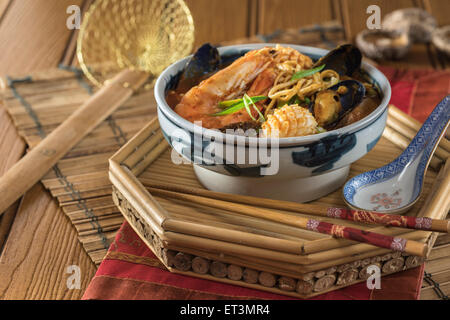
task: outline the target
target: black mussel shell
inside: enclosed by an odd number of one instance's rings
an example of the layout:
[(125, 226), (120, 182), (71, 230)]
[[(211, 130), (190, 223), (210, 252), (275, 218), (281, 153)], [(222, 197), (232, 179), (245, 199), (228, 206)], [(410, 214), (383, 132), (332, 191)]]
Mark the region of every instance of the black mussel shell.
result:
[(328, 89), (330, 90), (337, 91), (342, 86), (346, 87), (347, 91), (343, 94), (339, 94), (342, 109), (338, 116), (337, 120), (332, 123), (328, 124), (325, 129), (329, 130), (334, 128), (337, 124), (344, 116), (350, 112), (357, 106), (361, 103), (366, 93), (366, 90), (364, 86), (361, 82), (354, 80), (344, 80), (333, 86)]
[(333, 86), (328, 89), (336, 91), (342, 86), (346, 87), (347, 91), (343, 94), (339, 94), (343, 112), (347, 112), (351, 110), (359, 104), (360, 104), (364, 97), (366, 93), (366, 89), (362, 83), (356, 80), (344, 80)]
[[(235, 134), (239, 135), (252, 136), (257, 136), (258, 131), (261, 127), (261, 123), (259, 122), (252, 121), (248, 121), (246, 122), (241, 122), (233, 123), (219, 129), (221, 132), (226, 133), (227, 130), (236, 130)], [(252, 131), (248, 131), (249, 129), (253, 129)]]
[(181, 76), (178, 86), (182, 88), (189, 88), (193, 86), (203, 79), (206, 76), (211, 74), (215, 72), (219, 69), (221, 62), (221, 58), (217, 49), (217, 48), (208, 43), (206, 43), (199, 48), (194, 54), (186, 66), (186, 67)]
[(237, 51), (239, 52), (229, 53), (222, 56), (221, 57), (221, 66), (224, 67), (228, 66), (229, 65), (239, 58), (240, 58), (247, 52)]
[(350, 44), (344, 44), (332, 50), (326, 55), (319, 59), (313, 66), (314, 67), (320, 66), (325, 64), (325, 69), (331, 69), (337, 72), (339, 75), (344, 76), (344, 75), (351, 76), (354, 72), (360, 68), (362, 59), (362, 55), (360, 50), (356, 47)]

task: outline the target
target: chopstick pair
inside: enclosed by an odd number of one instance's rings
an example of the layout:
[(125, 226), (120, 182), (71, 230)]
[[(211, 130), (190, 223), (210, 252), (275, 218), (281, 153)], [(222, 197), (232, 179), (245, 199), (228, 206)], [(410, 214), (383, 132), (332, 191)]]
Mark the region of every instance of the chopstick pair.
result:
[(162, 183), (146, 182), (145, 185), (150, 192), (155, 195), (188, 201), (194, 203), (232, 211), (242, 214), (277, 222), (312, 231), (331, 235), (337, 238), (342, 238), (370, 244), (377, 246), (418, 256), (425, 256), (427, 249), (426, 244), (419, 242), (385, 235), (308, 218), (294, 216), (266, 209), (266, 208), (310, 214), (332, 218), (348, 220), (366, 223), (388, 225), (420, 230), (448, 232), (449, 221), (424, 218), (405, 217), (368, 212), (355, 211), (343, 208), (326, 208), (321, 206), (308, 204), (301, 204), (285, 201), (259, 198), (221, 193), (202, 189)]
[(433, 219), (424, 217), (420, 218), (382, 213), (370, 211), (358, 211), (345, 208), (340, 208), (326, 207), (319, 205), (298, 203), (287, 201), (262, 198), (216, 192), (203, 189), (165, 183), (157, 183), (145, 181), (145, 186), (151, 189), (159, 189), (174, 192), (198, 196), (225, 201), (272, 209), (289, 211), (306, 214), (357, 222), (368, 224), (372, 224), (427, 231), (446, 233), (450, 233), (450, 220), (445, 220)]

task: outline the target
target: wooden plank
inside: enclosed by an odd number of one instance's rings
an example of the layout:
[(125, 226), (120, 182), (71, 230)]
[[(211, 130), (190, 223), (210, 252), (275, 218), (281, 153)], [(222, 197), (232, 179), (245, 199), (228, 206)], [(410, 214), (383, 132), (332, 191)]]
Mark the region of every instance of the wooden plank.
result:
[(439, 67), (437, 57), (436, 51), (431, 45), (417, 44), (413, 44), (410, 50), (405, 57), (400, 60), (386, 60), (378, 61), (380, 65), (393, 67), (394, 68), (432, 68), (436, 69)]
[(250, 37), (256, 35), (258, 31), (258, 20), (259, 4), (259, 0), (248, 0), (249, 4), (248, 21), (248, 28), (247, 33), (249, 38)]
[[(450, 269), (448, 270), (447, 270), (439, 272), (432, 274), (432, 279), (437, 282), (441, 284), (442, 283), (450, 282)], [(423, 286), (423, 288), (429, 287), (431, 285), (424, 281)]]
[(446, 245), (437, 246), (433, 247), (432, 251), (431, 251), (430, 255), (427, 260), (429, 261), (447, 257), (450, 256), (450, 244), (446, 244)]
[(0, 158), (0, 175), (7, 171), (22, 155), (25, 148), (25, 144), (17, 134), (13, 125), (3, 106), (0, 103), (0, 148), (2, 155)]
[(60, 0), (56, 1), (40, 0), (23, 0), (19, 1), (13, 1), (2, 20), (0, 31), (0, 42), (2, 45), (2, 58), (0, 61), (0, 74), (14, 74), (27, 72), (57, 66), (65, 50), (69, 38), (72, 31), (66, 27), (66, 20), (68, 16), (66, 12), (67, 7), (71, 5), (81, 5), (83, 0)]
[[(421, 290), (420, 299), (423, 300), (438, 300), (439, 298), (437, 294), (433, 289), (434, 288), (430, 286)], [(446, 296), (450, 295), (450, 282), (448, 282), (440, 285), (440, 288), (444, 294), (448, 295)]]
[[(76, 55), (77, 39), (79, 32), (79, 30), (74, 30), (72, 33), (63, 56), (60, 62), (62, 65), (69, 66), (78, 66), (78, 61)], [(82, 8), (81, 6), (82, 16), (87, 11), (94, 0), (84, 0), (83, 3)]]
[(187, 0), (186, 2), (194, 18), (195, 30), (195, 47), (207, 42), (214, 44), (224, 41), (247, 37), (248, 35), (248, 26), (249, 4), (248, 0), (229, 0), (225, 1), (215, 0)]
[(278, 29), (296, 28), (303, 26), (331, 20), (335, 18), (336, 14), (330, 0), (317, 0), (313, 1), (307, 0), (259, 0), (258, 21), (258, 33), (263, 34), (268, 34), (273, 32)]
[(450, 14), (449, 16), (450, 8), (450, 1), (446, 0), (422, 0), (424, 8), (433, 15), (436, 19), (439, 26), (444, 26), (450, 24)]
[(373, 5), (378, 5), (381, 9), (381, 21), (385, 15), (395, 10), (402, 8), (414, 7), (417, 5), (415, 0), (398, 0), (394, 1), (390, 0), (340, 0), (340, 4), (342, 8), (342, 12), (343, 24), (346, 30), (346, 35), (349, 40), (354, 40), (354, 37), (361, 31), (367, 28), (366, 23), (367, 19), (369, 16), (366, 12), (368, 6)]
[(0, 24), (1, 26), (1, 22), (12, 1), (13, 0), (0, 0)]
[[(2, 255), (0, 259), (0, 298), (5, 299), (80, 299), (96, 270), (95, 266), (83, 249), (77, 238), (76, 232), (57, 204), (43, 188), (39, 183), (26, 194), (16, 217)], [(80, 289), (69, 290), (66, 285), (68, 277), (67, 268), (72, 265), (80, 266)]]
[[(117, 205), (116, 207), (112, 201), (110, 207), (106, 206), (102, 208), (94, 208), (90, 210), (92, 210), (92, 214), (99, 218), (103, 216), (111, 215), (112, 214), (116, 214), (118, 211)], [(77, 209), (79, 210), (67, 211), (66, 213), (74, 223), (76, 223), (85, 219), (88, 219), (84, 211)]]
[(425, 269), (427, 272), (432, 274), (446, 270), (447, 270), (450, 264), (450, 256), (449, 256), (429, 261), (426, 261), (425, 265)]
[[(447, 244), (450, 244), (450, 234), (443, 234), (439, 236), (438, 236), (435, 243), (435, 246)], [(447, 217), (448, 220), (450, 217)]]
[[(0, 158), (0, 176), (2, 175), (20, 159), (25, 150), (25, 145), (22, 139), (18, 135), (11, 121), (4, 108), (0, 102), (0, 151), (2, 156)], [(0, 252), (5, 242), (14, 218), (19, 203), (17, 202), (9, 208), (0, 219)]]

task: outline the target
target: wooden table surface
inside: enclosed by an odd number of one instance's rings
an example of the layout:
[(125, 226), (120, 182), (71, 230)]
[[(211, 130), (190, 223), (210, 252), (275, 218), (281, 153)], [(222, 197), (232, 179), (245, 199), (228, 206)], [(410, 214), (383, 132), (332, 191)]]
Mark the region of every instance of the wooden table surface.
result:
[[(68, 219), (41, 184), (37, 184), (30, 190), (0, 218), (0, 298), (5, 299), (80, 299), (97, 269), (78, 242), (75, 230)], [(366, 9), (374, 0), (321, 0), (312, 2), (308, 0), (229, 0), (225, 2), (218, 0), (188, 0), (187, 3), (192, 11), (196, 25), (196, 45), (208, 41), (214, 43), (271, 32), (280, 28), (289, 28), (336, 19), (341, 21), (345, 28), (347, 39), (352, 40), (357, 32), (365, 27)], [(66, 28), (67, 7), (74, 4), (86, 9), (92, 0), (0, 0), (0, 50), (2, 54), (0, 61), (0, 75), (22, 75), (56, 66), (60, 63), (75, 64), (74, 51), (77, 32)], [(0, 105), (0, 176), (25, 153), (26, 146), (18, 135), (4, 108)], [(398, 8), (416, 6), (424, 8), (433, 13), (441, 25), (450, 24), (450, 0), (382, 0), (377, 2), (384, 14)], [(446, 68), (449, 62), (428, 47), (418, 44), (404, 61), (388, 64), (416, 67)], [(67, 282), (69, 276), (68, 269), (72, 265), (80, 266), (81, 280), (79, 289), (68, 289)]]

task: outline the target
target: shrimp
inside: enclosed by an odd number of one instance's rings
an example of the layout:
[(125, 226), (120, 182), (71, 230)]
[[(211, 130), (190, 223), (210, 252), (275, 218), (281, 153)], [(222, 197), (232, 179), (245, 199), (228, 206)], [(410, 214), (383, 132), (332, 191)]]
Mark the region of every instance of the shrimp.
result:
[[(250, 97), (257, 96), (267, 96), (270, 89), (273, 85), (275, 81), (277, 75), (273, 67), (268, 67), (256, 77), (251, 86), (247, 92)], [(221, 117), (221, 128), (229, 125), (234, 123), (252, 121), (251, 117), (245, 108), (240, 111)], [(258, 112), (251, 107), (251, 112), (254, 119), (259, 118)], [(261, 110), (264, 104), (265, 100), (262, 100), (256, 103), (256, 107)]]
[(232, 99), (243, 95), (246, 89), (250, 87), (248, 94), (251, 96), (258, 95), (266, 92), (273, 84), (275, 77), (272, 66), (273, 62), (271, 48), (265, 48), (251, 51), (235, 61), (229, 66), (221, 70), (196, 86), (191, 88), (182, 98), (180, 102), (175, 108), (175, 112), (190, 122), (201, 121), (201, 126), (208, 128), (221, 128), (227, 125), (237, 122), (250, 120), (250, 117), (246, 111), (242, 110), (233, 114), (222, 116), (212, 116), (219, 111), (218, 104), (221, 101)]

